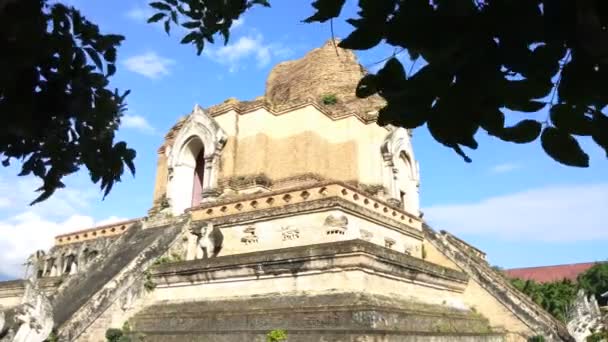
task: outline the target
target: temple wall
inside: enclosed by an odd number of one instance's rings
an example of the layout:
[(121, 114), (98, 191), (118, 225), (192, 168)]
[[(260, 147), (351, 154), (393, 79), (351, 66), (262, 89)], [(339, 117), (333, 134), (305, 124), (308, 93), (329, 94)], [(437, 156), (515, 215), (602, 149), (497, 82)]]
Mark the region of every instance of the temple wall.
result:
[[(224, 238), (223, 247), (219, 255), (227, 255), (252, 252), (344, 240), (363, 239), (384, 247), (389, 243), (392, 244), (391, 249), (403, 253), (407, 251), (411, 256), (420, 257), (422, 240), (418, 237), (413, 236), (393, 227), (380, 225), (367, 219), (350, 214), (340, 210), (324, 210), (326, 211), (307, 213), (286, 217), (259, 220), (245, 224), (220, 227)], [(348, 223), (343, 233), (327, 233), (335, 228), (324, 226), (329, 215), (336, 218), (345, 217)]]
[(423, 243), (425, 253), (424, 260), (452, 269), (459, 270), (461, 269), (452, 261), (439, 251), (431, 244), (425, 240)]
[(446, 305), (446, 303), (464, 308), (462, 301), (454, 292), (426, 287), (396, 279), (371, 275), (361, 270), (355, 270), (343, 272), (334, 272), (328, 270), (323, 272), (300, 273), (296, 276), (278, 276), (274, 277), (242, 279), (234, 281), (211, 281), (207, 283), (191, 284), (187, 286), (180, 285), (173, 287), (157, 287), (151, 294), (156, 302), (167, 301), (209, 300), (266, 295), (276, 293), (305, 293), (310, 296), (330, 292), (347, 293), (351, 292), (377, 294), (411, 300), (422, 303), (441, 305)]
[[(227, 140), (221, 154), (218, 176), (219, 180), (262, 174), (274, 181), (305, 174), (314, 174), (326, 179), (345, 181), (353, 181), (373, 185), (383, 185), (384, 164), (380, 150), (380, 146), (388, 134), (388, 130), (373, 123), (365, 124), (354, 116), (337, 119), (332, 119), (312, 106), (306, 106), (284, 115), (275, 115), (264, 109), (258, 109), (250, 113), (240, 114), (230, 111), (213, 118), (227, 135)], [(159, 153), (154, 194), (154, 200), (158, 201), (167, 190), (167, 157)]]
[(162, 196), (166, 194), (167, 188), (167, 181), (168, 173), (167, 162), (167, 158), (165, 154), (158, 154), (158, 158), (157, 162), (155, 183), (153, 195), (153, 201), (155, 202), (159, 200)]
[(19, 280), (14, 281), (1, 282), (0, 286), (0, 308), (8, 308), (16, 306), (20, 304), (25, 289), (23, 281)]
[[(274, 115), (263, 109), (241, 115), (235, 120), (225, 114), (214, 118), (230, 137), (233, 132), (236, 136), (235, 154), (237, 157), (232, 169), (227, 168), (222, 172), (223, 177), (248, 175), (254, 173), (264, 173), (272, 179), (279, 179), (303, 173), (315, 173), (328, 178), (343, 181), (356, 180), (363, 183), (382, 184), (382, 158), (379, 147), (388, 133), (385, 128), (372, 124), (365, 124), (352, 115), (335, 121), (311, 106), (306, 106), (284, 115)], [(230, 123), (237, 125), (236, 129), (227, 127)], [(227, 149), (225, 159), (232, 157)]]

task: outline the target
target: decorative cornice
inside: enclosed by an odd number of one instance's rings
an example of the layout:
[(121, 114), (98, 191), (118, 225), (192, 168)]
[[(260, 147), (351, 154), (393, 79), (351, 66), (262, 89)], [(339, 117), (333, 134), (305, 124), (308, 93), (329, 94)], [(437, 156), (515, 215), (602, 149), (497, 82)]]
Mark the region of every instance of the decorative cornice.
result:
[[(377, 116), (377, 111), (372, 113), (361, 113), (346, 109), (339, 105), (324, 105), (313, 99), (308, 99), (298, 103), (291, 103), (287, 105), (283, 105), (275, 106), (269, 103), (263, 98), (251, 101), (244, 101), (228, 100), (223, 103), (208, 108), (204, 111), (212, 117), (220, 116), (232, 111), (240, 115), (248, 114), (256, 111), (260, 109), (264, 109), (273, 115), (278, 116), (309, 106), (313, 107), (333, 121), (338, 121), (353, 116), (366, 125), (376, 122)], [(165, 141), (158, 150), (159, 155), (164, 153), (166, 146), (170, 145), (187, 118), (187, 116), (181, 118), (169, 131), (165, 136)]]
[(406, 233), (420, 238), (422, 221), (413, 215), (382, 201), (367, 195), (360, 190), (341, 182), (330, 181), (317, 183), (313, 186), (304, 186), (269, 192), (241, 196), (207, 203), (188, 209), (194, 221), (204, 220), (214, 222), (218, 224), (225, 224), (254, 219), (258, 217), (266, 217), (278, 215), (291, 215), (299, 212), (315, 210), (334, 206), (345, 208), (359, 215), (381, 222), (385, 225), (396, 227)]
[[(393, 229), (395, 229), (421, 240), (422, 219), (367, 194), (362, 190), (342, 182), (326, 181), (313, 184), (268, 192), (244, 195), (220, 199), (187, 209), (186, 213), (195, 221), (210, 220), (218, 224), (230, 224), (275, 215), (292, 215), (302, 212), (334, 207), (340, 207), (356, 215), (368, 218)], [(143, 220), (139, 218), (61, 235), (55, 237), (55, 245), (63, 245), (92, 240), (102, 237), (109, 237), (122, 234), (134, 223)]]

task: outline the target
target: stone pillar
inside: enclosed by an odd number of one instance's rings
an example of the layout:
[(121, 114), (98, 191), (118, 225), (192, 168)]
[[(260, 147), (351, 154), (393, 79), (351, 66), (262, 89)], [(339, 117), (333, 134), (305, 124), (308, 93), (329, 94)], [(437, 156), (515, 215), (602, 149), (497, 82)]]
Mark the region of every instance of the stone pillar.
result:
[(203, 179), (202, 198), (202, 202), (206, 202), (211, 201), (218, 197), (220, 194), (218, 187), (218, 182), (217, 177), (219, 166), (219, 160), (220, 158), (219, 153), (214, 153), (211, 155), (205, 157), (205, 170)]

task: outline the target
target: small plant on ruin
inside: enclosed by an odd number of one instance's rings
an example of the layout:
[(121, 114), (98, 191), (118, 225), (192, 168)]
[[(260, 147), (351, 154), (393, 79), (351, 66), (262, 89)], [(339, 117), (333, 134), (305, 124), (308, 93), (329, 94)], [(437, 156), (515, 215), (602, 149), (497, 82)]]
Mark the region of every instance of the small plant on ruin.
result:
[(281, 329), (274, 329), (267, 334), (266, 339), (267, 342), (275, 342), (284, 341), (286, 340), (288, 336), (286, 331)]
[(123, 333), (121, 329), (114, 328), (111, 328), (107, 329), (105, 334), (106, 340), (108, 342), (117, 342), (123, 337)]
[(334, 94), (326, 94), (322, 96), (321, 100), (324, 105), (333, 105), (337, 103), (338, 101), (337, 96)]
[(50, 334), (45, 341), (46, 342), (59, 342), (59, 338), (55, 329), (53, 329)]
[(163, 256), (155, 260), (156, 261), (152, 264), (155, 265), (160, 265), (168, 263), (177, 262), (182, 261), (183, 259), (180, 254), (175, 253), (171, 253), (171, 255), (167, 256)]
[(144, 278), (144, 283), (143, 285), (145, 290), (149, 292), (153, 291), (156, 287), (156, 284), (153, 282), (151, 273), (147, 270), (143, 272)]
[(594, 332), (586, 338), (586, 342), (601, 342), (608, 341), (608, 330), (604, 329), (601, 330), (596, 332)]
[(530, 337), (526, 340), (529, 342), (545, 342), (545, 339), (543, 335), (537, 335), (535, 336)]

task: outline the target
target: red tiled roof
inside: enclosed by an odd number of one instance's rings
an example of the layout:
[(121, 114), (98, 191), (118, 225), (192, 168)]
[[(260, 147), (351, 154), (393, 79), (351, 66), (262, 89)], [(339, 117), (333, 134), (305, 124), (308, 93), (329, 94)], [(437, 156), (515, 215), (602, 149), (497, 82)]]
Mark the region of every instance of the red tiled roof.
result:
[(565, 279), (576, 281), (577, 276), (590, 268), (596, 264), (596, 262), (589, 262), (587, 263), (583, 263), (547, 266), (522, 268), (510, 269), (505, 270), (505, 272), (509, 277), (527, 280), (533, 280), (539, 282), (546, 282), (559, 281)]

